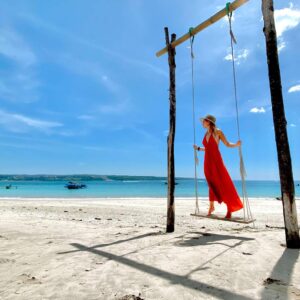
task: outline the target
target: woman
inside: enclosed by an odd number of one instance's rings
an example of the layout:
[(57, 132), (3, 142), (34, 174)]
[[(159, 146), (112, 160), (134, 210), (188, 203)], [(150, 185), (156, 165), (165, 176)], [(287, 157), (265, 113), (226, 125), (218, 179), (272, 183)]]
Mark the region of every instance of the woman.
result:
[(194, 149), (200, 151), (205, 151), (204, 162), (204, 172), (209, 188), (209, 199), (210, 203), (208, 213), (209, 217), (215, 209), (214, 206), (214, 201), (218, 201), (220, 203), (224, 202), (227, 206), (227, 213), (225, 218), (230, 219), (232, 212), (239, 210), (244, 207), (240, 199), (228, 172), (224, 164), (218, 147), (220, 140), (228, 147), (232, 148), (241, 146), (241, 140), (234, 144), (228, 142), (222, 131), (216, 127), (216, 119), (213, 115), (208, 115), (200, 119), (204, 127), (207, 131), (202, 142), (205, 148), (194, 145)]

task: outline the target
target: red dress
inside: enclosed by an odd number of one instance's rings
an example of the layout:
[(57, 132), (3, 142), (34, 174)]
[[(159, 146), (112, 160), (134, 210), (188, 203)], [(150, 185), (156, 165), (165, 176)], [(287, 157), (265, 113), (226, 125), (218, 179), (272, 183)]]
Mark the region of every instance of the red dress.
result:
[(243, 205), (226, 168), (223, 162), (219, 148), (217, 142), (211, 133), (208, 142), (205, 135), (202, 143), (205, 147), (204, 168), (204, 172), (209, 188), (209, 200), (212, 201), (224, 202), (227, 206), (228, 212), (232, 212), (242, 209)]

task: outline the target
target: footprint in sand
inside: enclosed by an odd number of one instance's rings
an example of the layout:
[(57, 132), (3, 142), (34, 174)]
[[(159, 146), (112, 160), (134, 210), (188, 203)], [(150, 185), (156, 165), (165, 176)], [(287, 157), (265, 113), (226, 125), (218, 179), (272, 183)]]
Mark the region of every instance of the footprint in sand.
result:
[(290, 299), (300, 299), (300, 290), (292, 285), (286, 283), (281, 281), (281, 280), (271, 278), (267, 278), (263, 283), (266, 287), (268, 289), (279, 292), (279, 293), (283, 293), (285, 296), (288, 295)]
[(144, 300), (144, 299), (140, 297), (141, 294), (139, 294), (139, 295), (140, 296), (131, 295), (126, 295), (118, 299), (121, 300)]
[(40, 284), (42, 283), (38, 280), (37, 279), (36, 277), (32, 276), (29, 274), (24, 274), (24, 273), (18, 277), (22, 280), (23, 283), (36, 284)]
[(13, 263), (15, 263), (15, 260), (12, 259), (0, 258), (0, 264)]

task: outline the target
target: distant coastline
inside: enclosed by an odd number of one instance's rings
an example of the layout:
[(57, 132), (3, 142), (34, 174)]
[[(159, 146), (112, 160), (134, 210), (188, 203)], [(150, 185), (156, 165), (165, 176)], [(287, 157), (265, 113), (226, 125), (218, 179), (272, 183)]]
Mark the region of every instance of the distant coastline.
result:
[[(167, 180), (167, 177), (161, 176), (145, 176), (123, 175), (105, 175), (83, 174), (68, 174), (64, 175), (32, 174), (34, 175), (28, 174), (0, 174), (0, 181), (95, 181), (133, 181), (140, 180), (138, 181), (146, 180), (148, 181)], [(191, 180), (194, 178), (188, 177), (176, 177), (176, 180)], [(279, 182), (279, 180), (259, 180), (247, 179), (250, 181), (268, 181)], [(203, 178), (197, 178), (200, 180), (206, 180)], [(295, 180), (295, 182), (299, 182), (300, 180)], [(233, 181), (240, 181), (238, 179)]]
[[(94, 181), (92, 180), (101, 181), (125, 181), (148, 180), (155, 180), (153, 181), (162, 180), (167, 180), (167, 177), (151, 176), (143, 176), (121, 175), (101, 175), (81, 174), (59, 175), (35, 174), (37, 175), (17, 174), (10, 174), (8, 175), (4, 174), (0, 176), (0, 181)], [(191, 178), (178, 177), (175, 179), (182, 180), (186, 179), (190, 180)]]

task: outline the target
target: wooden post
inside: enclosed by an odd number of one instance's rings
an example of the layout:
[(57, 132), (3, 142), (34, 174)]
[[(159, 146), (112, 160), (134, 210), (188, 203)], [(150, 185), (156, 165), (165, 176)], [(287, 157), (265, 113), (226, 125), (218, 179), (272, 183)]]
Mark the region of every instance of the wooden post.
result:
[(270, 87), (274, 126), (277, 149), (281, 188), (282, 199), (283, 203), (283, 212), (285, 225), (286, 243), (288, 248), (300, 248), (299, 227), (298, 228), (297, 213), (295, 199), (294, 183), (289, 145), (286, 127), (287, 124), (285, 114), (282, 91), (280, 69), (279, 64), (277, 44), (277, 38), (274, 17), (274, 9), (273, 0), (262, 0), (262, 9), (264, 21), (264, 31), (266, 42), (266, 46), (268, 66)]
[[(168, 28), (166, 26), (165, 33), (166, 43), (168, 50), (169, 76), (170, 78), (169, 95), (169, 101), (170, 105), (169, 114), (170, 114), (169, 121), (169, 132), (167, 141), (168, 143), (168, 188), (167, 221), (167, 225), (166, 232), (174, 232), (175, 224), (175, 205), (174, 201), (175, 181), (175, 171), (174, 148), (175, 133), (176, 119), (176, 97), (175, 74), (176, 65), (175, 61), (176, 50), (170, 45)], [(176, 34), (171, 34), (171, 43), (176, 40)]]

